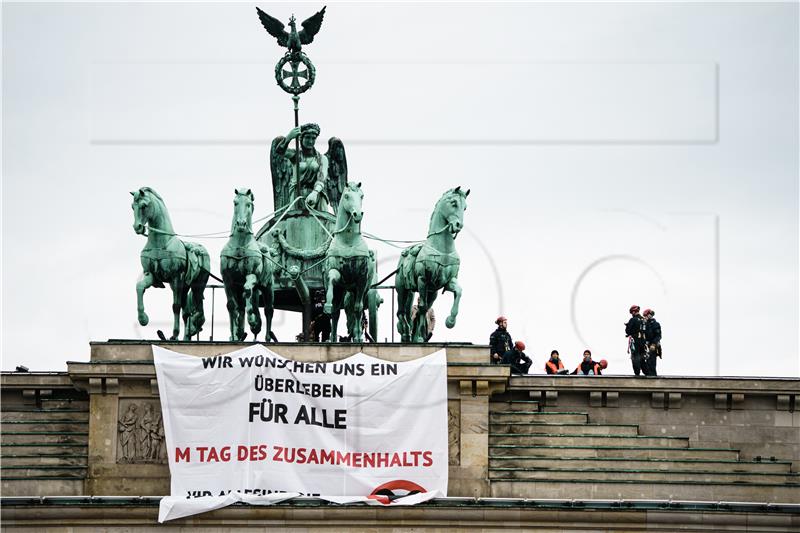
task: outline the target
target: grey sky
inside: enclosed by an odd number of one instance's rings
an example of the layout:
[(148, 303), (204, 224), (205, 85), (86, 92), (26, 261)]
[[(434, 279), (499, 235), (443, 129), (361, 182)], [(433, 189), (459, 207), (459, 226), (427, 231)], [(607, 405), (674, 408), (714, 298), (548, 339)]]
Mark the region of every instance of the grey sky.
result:
[[(321, 123), (321, 140), (336, 135), (345, 142), (352, 179), (364, 183), (364, 230), (394, 240), (424, 238), (430, 210), (443, 191), (456, 185), (472, 188), (464, 233), (458, 239), (464, 294), (457, 327), (443, 328), (452, 296), (437, 299), (435, 340), (486, 342), (497, 313), (509, 316), (512, 335), (525, 340), (539, 371), (552, 347), (576, 365), (584, 346), (610, 361), (612, 374), (629, 372), (622, 324), (632, 303), (655, 308), (664, 328), (664, 374), (798, 375), (798, 4), (577, 3), (573, 4), (330, 4), (322, 31), (306, 51), (318, 67), (317, 85), (301, 101), (301, 120)], [(137, 326), (134, 289), (144, 239), (133, 233), (129, 191), (148, 184), (164, 196), (177, 231), (191, 235), (229, 228), (234, 187), (252, 187), (258, 215), (273, 211), (267, 159), (268, 141), (291, 128), (291, 100), (274, 85), (271, 71), (281, 52), (259, 25), (253, 4), (3, 4), (2, 368), (63, 369), (65, 360), (87, 360), (89, 339), (152, 338), (171, 321), (169, 291), (152, 289), (145, 295), (152, 326)], [(306, 18), (322, 4), (258, 4), (274, 16)], [(276, 331), (284, 341), (300, 330), (299, 316), (278, 314)], [(227, 323), (222, 291), (217, 291), (215, 339), (226, 339)], [(393, 271), (397, 250), (376, 244), (383, 274)], [(390, 294), (385, 293), (381, 337), (390, 337)], [(205, 240), (216, 273), (222, 240)]]

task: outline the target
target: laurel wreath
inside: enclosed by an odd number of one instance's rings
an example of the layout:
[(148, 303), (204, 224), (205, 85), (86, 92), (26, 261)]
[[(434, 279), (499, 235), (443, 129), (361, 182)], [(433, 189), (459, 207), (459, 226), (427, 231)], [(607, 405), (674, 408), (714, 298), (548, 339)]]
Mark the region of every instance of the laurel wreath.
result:
[[(311, 88), (314, 83), (316, 75), (316, 70), (313, 64), (307, 56), (301, 52), (297, 53), (287, 52), (279, 61), (275, 67), (275, 76), (277, 83), (281, 89), (288, 93), (295, 95), (301, 94)], [(292, 87), (286, 84), (282, 76), (284, 66), (288, 63), (295, 63), (295, 62), (304, 64), (308, 71), (308, 79), (305, 83), (296, 87)]]

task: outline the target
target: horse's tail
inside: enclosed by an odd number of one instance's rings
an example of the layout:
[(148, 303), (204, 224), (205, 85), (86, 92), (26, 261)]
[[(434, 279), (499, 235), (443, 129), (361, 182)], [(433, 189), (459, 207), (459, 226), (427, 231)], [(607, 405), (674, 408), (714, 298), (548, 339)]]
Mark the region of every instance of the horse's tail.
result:
[(259, 248), (262, 255), (262, 273), (258, 284), (265, 288), (273, 286), (275, 272), (276, 270), (276, 261), (273, 257), (273, 251), (269, 246), (259, 243)]
[(197, 271), (189, 283), (190, 289), (187, 299), (187, 308), (190, 318), (189, 324), (190, 330), (190, 336), (195, 334), (201, 331), (205, 321), (204, 308), (204, 291), (207, 285), (210, 274), (210, 256), (206, 248), (199, 244), (189, 243), (185, 243), (188, 244), (189, 253), (194, 255), (197, 261)]

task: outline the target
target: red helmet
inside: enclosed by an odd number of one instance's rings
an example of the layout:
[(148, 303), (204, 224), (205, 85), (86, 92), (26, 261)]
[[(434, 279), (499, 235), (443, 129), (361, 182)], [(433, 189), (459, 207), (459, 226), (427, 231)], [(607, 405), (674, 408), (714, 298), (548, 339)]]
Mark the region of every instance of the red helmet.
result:
[(599, 366), (603, 369), (606, 369), (608, 365), (608, 364), (607, 360), (603, 359), (602, 358), (599, 362)]
[(654, 311), (651, 309), (645, 309), (645, 310), (643, 313), (644, 316), (653, 315), (654, 317)]
[(631, 314), (633, 314), (639, 312), (640, 308), (638, 305), (634, 305), (630, 307), (629, 312)]
[(520, 351), (524, 351), (526, 347), (524, 342), (520, 341), (516, 341), (514, 347)]
[(506, 317), (501, 315), (495, 320), (495, 324), (499, 325), (501, 322), (506, 321), (507, 321), (507, 319)]

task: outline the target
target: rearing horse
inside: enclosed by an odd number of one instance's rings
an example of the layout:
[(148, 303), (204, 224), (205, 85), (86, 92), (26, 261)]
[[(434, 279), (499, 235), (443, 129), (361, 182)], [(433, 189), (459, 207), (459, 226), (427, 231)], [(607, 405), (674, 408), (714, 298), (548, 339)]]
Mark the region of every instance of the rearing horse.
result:
[(136, 285), (138, 318), (140, 325), (147, 326), (149, 318), (144, 309), (143, 296), (146, 289), (152, 286), (163, 288), (165, 283), (169, 284), (173, 293), (173, 303), (172, 308), (174, 316), (173, 333), (169, 340), (176, 340), (180, 332), (180, 315), (183, 310), (184, 330), (184, 340), (189, 340), (202, 329), (205, 320), (203, 306), (204, 292), (209, 276), (210, 260), (208, 252), (202, 245), (182, 241), (176, 237), (171, 221), (163, 200), (154, 190), (148, 187), (143, 187), (131, 194), (133, 198), (132, 207), (134, 214), (134, 231), (138, 234), (147, 235), (147, 242), (140, 255), (143, 272), (143, 277)]
[[(460, 186), (444, 193), (437, 203), (431, 217), (426, 241), (403, 250), (398, 266), (395, 285), (398, 297), (397, 326), (403, 342), (426, 342), (426, 315), (436, 299), (438, 291), (442, 289), (454, 293), (454, 299), (450, 314), (446, 320), (446, 327), (453, 328), (456, 322), (462, 291), (457, 281), (460, 263), (460, 259), (455, 249), (454, 240), (463, 227), (463, 217), (466, 206), (466, 199), (470, 191), (462, 191)], [(414, 293), (419, 293), (418, 309), (412, 325), (411, 315)]]
[(352, 342), (362, 342), (362, 320), (364, 301), (375, 274), (375, 264), (373, 252), (369, 250), (361, 234), (362, 206), (363, 194), (360, 183), (348, 182), (338, 204), (336, 224), (331, 244), (328, 249), (323, 272), (326, 291), (326, 301), (323, 312), (330, 314), (332, 322), (331, 342), (338, 342), (337, 327), (340, 310), (344, 307), (347, 318), (348, 332)]
[(250, 189), (235, 189), (234, 208), (230, 237), (221, 253), (221, 272), (225, 290), (230, 321), (230, 341), (240, 341), (245, 339), (244, 320), (246, 313), (254, 341), (261, 329), (261, 321), (259, 311), (263, 292), (266, 324), (266, 342), (270, 341), (271, 324), (274, 310), (274, 297), (273, 284), (274, 266), (270, 259), (271, 251), (268, 247), (259, 243), (254, 237), (252, 230), (252, 217), (254, 209), (254, 197)]

